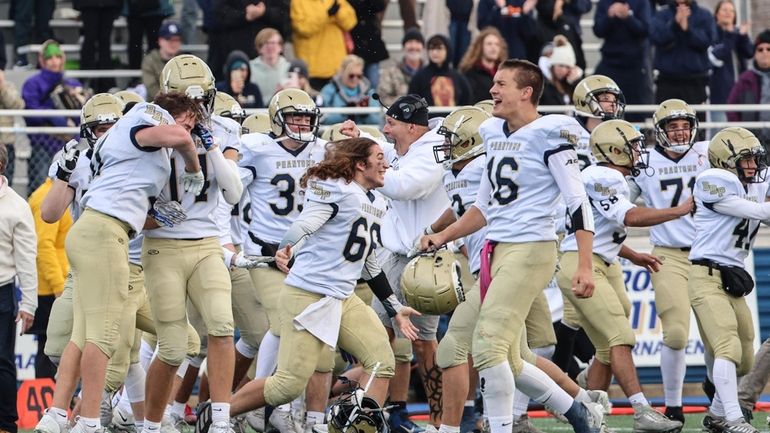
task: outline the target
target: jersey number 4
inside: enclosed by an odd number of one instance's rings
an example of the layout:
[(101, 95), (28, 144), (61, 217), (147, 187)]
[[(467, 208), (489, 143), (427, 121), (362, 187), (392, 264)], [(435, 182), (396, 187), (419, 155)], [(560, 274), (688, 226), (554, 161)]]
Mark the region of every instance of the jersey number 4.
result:
[(734, 245), (735, 248), (749, 250), (753, 239), (756, 235), (759, 229), (759, 224), (753, 232), (749, 233), (750, 225), (748, 219), (742, 219), (733, 231), (733, 235), (738, 236)]
[[(356, 262), (370, 255), (380, 240), (380, 225), (374, 222), (369, 228), (366, 218), (361, 217), (352, 224), (351, 231), (344, 247), (343, 254), (344, 258), (350, 262)], [(367, 253), (367, 243), (369, 248)]]
[(518, 171), (518, 164), (514, 157), (509, 156), (501, 158), (495, 167), (495, 157), (489, 159), (487, 166), (487, 171), (488, 179), (493, 188), (492, 197), (501, 205), (506, 205), (514, 201), (518, 195), (518, 185), (510, 178), (503, 175), (503, 170), (507, 167), (512, 172)]

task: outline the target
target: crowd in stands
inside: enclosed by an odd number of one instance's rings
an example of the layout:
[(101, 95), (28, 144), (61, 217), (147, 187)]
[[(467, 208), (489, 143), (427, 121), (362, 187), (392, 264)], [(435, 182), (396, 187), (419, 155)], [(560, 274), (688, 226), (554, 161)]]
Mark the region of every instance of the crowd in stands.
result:
[[(217, 88), (234, 96), (244, 108), (263, 108), (275, 92), (286, 87), (303, 88), (323, 107), (375, 107), (380, 105), (371, 95), (376, 92), (385, 106), (407, 92), (421, 95), (433, 106), (454, 106), (470, 104), (489, 98), (488, 90), (499, 63), (506, 58), (524, 58), (539, 64), (548, 78), (541, 105), (570, 104), (573, 87), (589, 70), (611, 77), (623, 90), (627, 104), (650, 104), (677, 97), (691, 104), (770, 103), (770, 30), (758, 29), (755, 34), (748, 23), (738, 23), (733, 0), (720, 0), (712, 13), (694, 0), (600, 0), (594, 4), (589, 0), (449, 0), (437, 6), (428, 0), (421, 22), (423, 30), (438, 28), (437, 34), (424, 34), (417, 25), (415, 0), (403, 0), (398, 3), (404, 24), (401, 59), (388, 60), (389, 54), (382, 36), (382, 22), (388, 0), (183, 0), (180, 14), (175, 17), (174, 0), (74, 0), (73, 4), (83, 23), (80, 62), (81, 69), (111, 69), (125, 67), (113, 64), (110, 47), (112, 18), (125, 15), (128, 29), (127, 68), (142, 70), (142, 78), (131, 87), (151, 100), (159, 91), (159, 73), (168, 60), (183, 51), (183, 43), (208, 43), (208, 64), (218, 81)], [(24, 84), (21, 95), (26, 108), (61, 108), (57, 96), (85, 86), (62, 76), (64, 53), (55, 42), (47, 42), (38, 59), (39, 72)], [(53, 10), (54, 0), (12, 1), (12, 18), (30, 25), (15, 25), (15, 46), (52, 40), (52, 33), (47, 21)], [(593, 15), (593, 33), (602, 40), (600, 61), (595, 65), (586, 65), (579, 19)], [(33, 153), (52, 155), (69, 137), (32, 137)], [(711, 121), (769, 120), (770, 112), (714, 112)], [(350, 118), (357, 122), (378, 123), (381, 116), (329, 114), (322, 121), (328, 125)], [(78, 119), (54, 118), (27, 118), (28, 125), (74, 126)], [(30, 167), (32, 189), (44, 180), (49, 158), (40, 158), (40, 167)], [(90, 79), (86, 84), (92, 92), (108, 91), (115, 86), (115, 79)], [(1, 108), (17, 108), (22, 105), (11, 87), (0, 95)], [(206, 41), (195, 40), (195, 18), (201, 12)], [(648, 115), (629, 112), (628, 120), (641, 121)], [(25, 66), (27, 57), (17, 54), (16, 65)], [(34, 17), (26, 9), (34, 3)]]

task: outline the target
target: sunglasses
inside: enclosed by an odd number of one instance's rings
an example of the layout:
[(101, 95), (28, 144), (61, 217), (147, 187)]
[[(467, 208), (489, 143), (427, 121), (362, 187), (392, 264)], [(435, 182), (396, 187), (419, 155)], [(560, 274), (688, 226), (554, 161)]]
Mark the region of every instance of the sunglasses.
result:
[(362, 79), (364, 75), (362, 74), (348, 74), (348, 78), (351, 79), (357, 78), (358, 79)]

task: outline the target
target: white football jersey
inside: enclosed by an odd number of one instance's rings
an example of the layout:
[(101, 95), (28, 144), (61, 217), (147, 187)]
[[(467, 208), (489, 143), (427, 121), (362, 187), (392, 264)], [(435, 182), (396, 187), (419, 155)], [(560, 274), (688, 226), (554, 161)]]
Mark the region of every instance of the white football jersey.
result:
[[(453, 210), (458, 218), (462, 216), (468, 208), (475, 203), (486, 160), (483, 155), (476, 158), (465, 166), (459, 173), (452, 170), (446, 170), (444, 176), (444, 187), (451, 201)], [(486, 228), (482, 229), (464, 238), (469, 257), (469, 268), (472, 274), (480, 270), (480, 254), (486, 234)]]
[(326, 141), (318, 140), (307, 144), (294, 151), (288, 149), (268, 135), (260, 134), (249, 134), (243, 137), (241, 150), (242, 156), (239, 165), (244, 185), (250, 197), (251, 221), (247, 235), (244, 239), (244, 252), (249, 255), (274, 255), (268, 250), (263, 252), (260, 243), (277, 245), (301, 211), (305, 193), (300, 189), (300, 181), (307, 169), (323, 159)]
[(578, 139), (575, 149), (579, 159), (580, 163), (580, 169), (582, 170), (589, 166), (596, 164), (596, 159), (593, 155), (590, 145), (590, 132), (583, 126), (582, 132)]
[(142, 147), (135, 142), (135, 135), (141, 128), (175, 123), (173, 118), (167, 111), (156, 105), (149, 103), (138, 103), (120, 119), (96, 142), (91, 162), (92, 179), (86, 192), (81, 200), (81, 206), (90, 208), (114, 217), (129, 224), (137, 234), (142, 230), (150, 205), (150, 197), (157, 197), (166, 183), (171, 169), (169, 150), (164, 148)]
[[(577, 155), (574, 147), (584, 132), (583, 128), (574, 118), (563, 115), (548, 115), (539, 118), (512, 133), (508, 133), (506, 121), (499, 118), (488, 119), (480, 126), (480, 133), (485, 143), (487, 164), (483, 175), (476, 205), (485, 215), (487, 222), (487, 238), (494, 241), (515, 243), (556, 240), (556, 213), (563, 196), (555, 176), (579, 178), (579, 172)], [(563, 152), (567, 152), (566, 162), (560, 161), (564, 166), (550, 168), (548, 159)], [(585, 201), (585, 192), (577, 191), (581, 196), (580, 200)], [(572, 185), (573, 188), (583, 189), (577, 185)]]
[[(159, 198), (165, 200), (178, 201), (187, 212), (187, 217), (183, 222), (172, 227), (163, 227), (149, 231), (145, 234), (151, 238), (186, 239), (194, 239), (210, 237), (220, 237), (221, 227), (229, 224), (229, 214), (225, 212), (225, 221), (218, 222), (217, 217), (223, 213), (215, 211), (223, 198), (215, 175), (214, 168), (207, 151), (196, 137), (196, 148), (201, 169), (206, 180), (202, 192), (196, 196), (183, 190), (181, 178), (185, 171), (185, 164), (183, 156), (175, 149), (171, 155), (172, 170), (168, 182)], [(238, 122), (217, 116), (212, 116), (212, 133), (216, 139), (220, 148), (223, 152), (228, 148), (238, 149), (240, 129), (234, 127)], [(234, 124), (228, 127), (228, 120)]]
[(694, 195), (697, 208), (694, 219), (695, 223), (695, 239), (689, 256), (690, 260), (707, 259), (725, 265), (744, 267), (744, 262), (751, 248), (759, 228), (760, 220), (736, 217), (716, 212), (713, 208), (714, 204), (728, 197), (734, 196), (757, 203), (765, 203), (768, 190), (768, 183), (751, 183), (744, 187), (736, 175), (722, 169), (708, 169), (697, 177), (694, 191)]
[(296, 254), (294, 264), (285, 280), (286, 284), (312, 292), (340, 299), (345, 299), (352, 295), (358, 280), (361, 276), (366, 260), (380, 242), (380, 229), (387, 207), (386, 198), (374, 191), (367, 191), (355, 182), (348, 183), (340, 179), (310, 181), (304, 200), (330, 204), (335, 210), (332, 217), (315, 232), (309, 236)]
[[(628, 184), (623, 174), (616, 170), (605, 166), (593, 165), (583, 170), (581, 174), (585, 188), (590, 201), (594, 218), (595, 230), (593, 244), (593, 253), (599, 256), (607, 263), (612, 263), (616, 258), (627, 235), (627, 231), (624, 222), (626, 213), (636, 206), (628, 200), (630, 194)], [(561, 252), (578, 251), (576, 238), (574, 233), (568, 233), (561, 243)]]
[[(710, 167), (708, 159), (708, 142), (704, 141), (695, 143), (692, 149), (677, 159), (671, 159), (660, 146), (656, 146), (650, 153), (649, 168), (650, 177), (644, 171), (632, 179), (640, 188), (642, 197), (647, 207), (661, 209), (679, 206), (691, 197), (694, 188), (697, 175)], [(650, 237), (652, 245), (673, 248), (691, 247), (695, 234), (695, 227), (693, 218), (690, 214), (658, 225), (650, 227)]]

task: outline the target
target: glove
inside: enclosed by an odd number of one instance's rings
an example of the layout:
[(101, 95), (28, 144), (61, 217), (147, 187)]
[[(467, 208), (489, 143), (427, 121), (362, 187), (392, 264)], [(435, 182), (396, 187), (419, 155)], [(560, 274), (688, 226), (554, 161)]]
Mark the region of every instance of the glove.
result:
[(235, 267), (249, 269), (254, 269), (258, 267), (267, 267), (267, 264), (274, 261), (274, 257), (270, 256), (246, 256), (241, 250), (234, 258), (234, 263)]
[(181, 178), (183, 188), (185, 192), (189, 192), (195, 196), (199, 195), (203, 189), (206, 182), (202, 171), (199, 171), (192, 173), (185, 171)]
[(351, 354), (347, 352), (341, 348), (339, 348), (339, 352), (342, 359), (349, 364), (357, 364), (358, 362), (357, 358), (356, 358)]
[(435, 234), (435, 233), (432, 229), (431, 225), (429, 225), (421, 232), (423, 233), (419, 235), (414, 239), (413, 244), (409, 251), (407, 253), (407, 258), (412, 258), (418, 255), (422, 252), (420, 248), (420, 243), (422, 236), (426, 235)]
[(185, 220), (187, 216), (186, 211), (178, 201), (162, 201), (156, 200), (153, 206), (147, 214), (156, 221), (161, 227), (173, 227), (179, 224)]
[(207, 151), (216, 145), (212, 132), (205, 126), (201, 123), (197, 123), (193, 128), (191, 132), (194, 136), (196, 136), (201, 140), (202, 144)]
[(328, 16), (334, 16), (339, 10), (340, 6), (337, 0), (335, 0), (331, 7), (328, 10)]
[(57, 165), (56, 178), (65, 182), (69, 182), (70, 177), (76, 166), (80, 151), (76, 148), (79, 142), (73, 139), (66, 143), (61, 152), (57, 161)]

